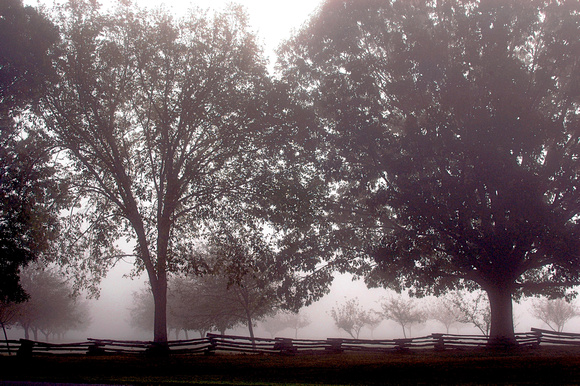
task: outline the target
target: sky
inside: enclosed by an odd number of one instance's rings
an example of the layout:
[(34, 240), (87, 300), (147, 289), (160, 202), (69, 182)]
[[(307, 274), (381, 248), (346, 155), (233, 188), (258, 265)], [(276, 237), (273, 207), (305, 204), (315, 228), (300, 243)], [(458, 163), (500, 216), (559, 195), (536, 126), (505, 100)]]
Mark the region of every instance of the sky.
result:
[[(273, 0), (191, 0), (187, 1), (175, 0), (160, 1), (156, 0), (131, 0), (136, 4), (147, 7), (155, 7), (162, 6), (178, 15), (190, 8), (197, 7), (204, 9), (223, 9), (228, 3), (232, 2), (243, 5), (248, 13), (252, 30), (258, 34), (259, 39), (263, 44), (266, 54), (272, 65), (275, 60), (274, 51), (280, 43), (289, 38), (294, 30), (298, 30), (318, 8), (323, 0), (283, 0), (279, 1)], [(24, 0), (24, 4), (35, 6), (39, 3), (49, 7), (55, 3), (62, 3), (64, 0)], [(114, 0), (98, 0), (102, 5), (106, 6), (114, 3)]]

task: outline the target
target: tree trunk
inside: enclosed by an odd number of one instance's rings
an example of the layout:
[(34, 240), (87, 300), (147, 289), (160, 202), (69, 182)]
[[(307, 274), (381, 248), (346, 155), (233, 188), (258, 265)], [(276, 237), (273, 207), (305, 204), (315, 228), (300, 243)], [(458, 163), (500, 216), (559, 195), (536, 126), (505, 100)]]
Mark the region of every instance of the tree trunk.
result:
[(246, 311), (247, 321), (248, 326), (251, 340), (252, 344), (252, 347), (255, 351), (256, 347), (256, 346), (254, 334), (252, 317), (248, 311)]
[(155, 284), (151, 286), (154, 300), (154, 342), (157, 344), (166, 344), (168, 339), (167, 332), (167, 281), (165, 277), (160, 277)]
[(508, 348), (517, 344), (513, 324), (513, 315), (512, 292), (509, 287), (496, 285), (486, 290), (490, 304), (491, 316), (490, 336), (489, 337), (488, 345), (496, 347), (504, 347)]

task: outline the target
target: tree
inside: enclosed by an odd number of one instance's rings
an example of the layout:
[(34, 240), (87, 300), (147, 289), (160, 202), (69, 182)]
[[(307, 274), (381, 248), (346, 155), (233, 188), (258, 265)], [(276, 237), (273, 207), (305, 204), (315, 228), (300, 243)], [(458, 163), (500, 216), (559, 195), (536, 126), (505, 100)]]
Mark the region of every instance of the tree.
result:
[(481, 291), (474, 291), (470, 293), (455, 291), (450, 294), (449, 298), (452, 303), (460, 312), (460, 322), (474, 325), (484, 335), (489, 335), (491, 326), (491, 311), (489, 302), (485, 294)]
[(19, 282), (19, 270), (45, 252), (53, 239), (58, 235), (58, 214), (65, 199), (65, 185), (57, 180), (54, 168), (50, 166), (51, 156), (49, 149), (51, 144), (38, 128), (31, 111), (35, 109), (36, 103), (52, 77), (52, 67), (47, 55), (58, 40), (58, 31), (47, 19), (31, 7), (24, 7), (20, 0), (7, 0), (0, 4), (0, 80), (0, 302), (24, 301), (26, 296)]
[(353, 298), (351, 299), (347, 299), (344, 303), (340, 305), (337, 303), (336, 307), (332, 307), (330, 314), (338, 328), (345, 331), (354, 339), (358, 339), (361, 329), (368, 323), (369, 317), (369, 311), (364, 310), (359, 303), (358, 298)]
[(294, 338), (297, 339), (299, 330), (308, 326), (311, 324), (311, 320), (308, 315), (300, 312), (288, 312), (285, 317), (286, 325), (294, 331)]
[(562, 332), (565, 324), (571, 319), (580, 315), (578, 307), (562, 298), (552, 299), (542, 298), (532, 302), (532, 314), (535, 318), (539, 319), (548, 325), (553, 331)]
[(259, 191), (256, 185), (266, 185), (273, 170), (266, 161), (271, 154), (277, 154), (276, 143), (266, 141), (276, 131), (264, 120), (270, 108), (267, 98), (270, 87), (264, 60), (253, 36), (248, 30), (247, 17), (239, 7), (231, 6), (224, 11), (210, 14), (195, 9), (178, 20), (164, 11), (146, 11), (134, 9), (122, 2), (116, 10), (105, 14), (94, 2), (76, 1), (65, 5), (57, 22), (62, 33), (61, 55), (53, 59), (59, 78), (43, 100), (46, 123), (51, 133), (69, 156), (77, 178), (74, 186), (86, 212), (76, 219), (81, 229), (73, 239), (82, 259), (80, 266), (89, 266), (96, 282), (119, 257), (110, 245), (123, 236), (135, 241), (136, 268), (146, 270), (155, 304), (154, 341), (162, 345), (167, 339), (167, 278), (170, 271), (197, 271), (194, 243), (203, 238), (211, 223), (235, 222), (241, 226), (250, 221), (251, 209), (264, 200), (252, 199)]
[(22, 286), (29, 295), (29, 299), (23, 303), (15, 304), (16, 308), (12, 323), (16, 323), (24, 329), (26, 340), (30, 337), (30, 330), (34, 335), (34, 339), (38, 341), (38, 332), (44, 333), (46, 341), (50, 335), (62, 335), (67, 331), (81, 329), (89, 323), (88, 309), (85, 304), (80, 302), (74, 297), (72, 288), (64, 278), (56, 272), (36, 264), (27, 268), (21, 275)]
[(444, 325), (446, 329), (446, 333), (449, 334), (449, 330), (452, 325), (459, 323), (464, 319), (463, 314), (458, 306), (454, 304), (451, 300), (444, 298), (438, 298), (435, 304), (431, 308), (428, 313), (429, 318), (437, 321)]
[(512, 298), (531, 293), (558, 294), (579, 281), (579, 216), (578, 165), (580, 142), (578, 98), (580, 3), (563, 2), (504, 0), (426, 2), (365, 0), (361, 1), (326, 1), (315, 18), (279, 51), (282, 76), (298, 100), (315, 111), (320, 129), (315, 134), (328, 180), (334, 190), (325, 216), (336, 225), (325, 235), (318, 235), (342, 253), (326, 253), (328, 264), (366, 276), (369, 284), (438, 295), (452, 289), (483, 289), (488, 295), (491, 307), (491, 339), (515, 343)]
[(383, 318), (381, 313), (377, 311), (373, 310), (370, 310), (367, 316), (367, 321), (366, 325), (369, 329), (371, 332), (371, 339), (374, 335), (374, 332), (379, 325), (383, 322)]
[(387, 319), (393, 320), (401, 326), (405, 338), (407, 337), (406, 332), (406, 328), (410, 330), (412, 325), (425, 322), (426, 316), (424, 312), (418, 309), (413, 299), (406, 299), (401, 296), (396, 297), (391, 297), (383, 301), (381, 304), (383, 311), (383, 316)]
[(10, 124), (14, 115), (35, 103), (54, 74), (48, 54), (53, 48), (58, 39), (58, 31), (55, 27), (47, 18), (32, 7), (23, 5), (21, 0), (4, 0), (0, 6), (0, 35), (4, 37), (0, 43), (0, 104), (1, 126), (4, 130), (6, 124)]
[(298, 330), (310, 325), (311, 321), (308, 315), (299, 313), (285, 311), (278, 313), (272, 317), (265, 319), (261, 324), (262, 328), (271, 335), (272, 339), (279, 332), (286, 329), (291, 329), (295, 331), (295, 337), (297, 340), (298, 334)]

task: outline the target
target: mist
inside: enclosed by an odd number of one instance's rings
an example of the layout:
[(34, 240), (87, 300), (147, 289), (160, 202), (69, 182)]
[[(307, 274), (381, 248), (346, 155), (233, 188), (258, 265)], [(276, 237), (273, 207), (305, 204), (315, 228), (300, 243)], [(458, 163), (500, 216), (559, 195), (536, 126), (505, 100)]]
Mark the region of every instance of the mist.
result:
[[(131, 325), (129, 310), (133, 303), (133, 294), (148, 287), (145, 275), (132, 279), (126, 276), (131, 271), (131, 264), (122, 261), (112, 269), (102, 283), (99, 299), (91, 299), (81, 296), (80, 301), (86, 301), (90, 308), (89, 324), (76, 331), (68, 331), (62, 340), (69, 342), (77, 342), (84, 341), (88, 338), (101, 339), (151, 341), (153, 336), (152, 331), (142, 330)], [(353, 280), (350, 274), (337, 274), (331, 286), (330, 293), (311, 305), (301, 309), (300, 312), (308, 316), (311, 322), (307, 327), (299, 329), (297, 338), (303, 339), (351, 338), (346, 332), (337, 328), (330, 314), (330, 310), (348, 299), (357, 298), (363, 309), (381, 311), (380, 302), (390, 296), (398, 296), (394, 291), (382, 288), (367, 288), (363, 281)], [(548, 328), (545, 324), (531, 315), (531, 299), (524, 299), (520, 302), (514, 302), (514, 324), (516, 332), (528, 332), (532, 327), (541, 328)], [(360, 333), (359, 339), (394, 339), (403, 338), (401, 327), (395, 321), (384, 320), (373, 332), (367, 327), (363, 327)], [(445, 327), (437, 321), (430, 320), (411, 328), (411, 337), (425, 336), (434, 333), (445, 333)], [(466, 334), (481, 335), (480, 331), (472, 325), (459, 323), (450, 328), (449, 334)], [(565, 332), (580, 332), (580, 318), (575, 318), (568, 322), (565, 328)], [(248, 328), (244, 325), (225, 331), (228, 335), (248, 336)], [(18, 339), (24, 337), (23, 329), (14, 326), (7, 331), (9, 339)], [(256, 321), (255, 336), (269, 339), (270, 335), (264, 328), (261, 321)], [(419, 308), (427, 308), (437, 298), (430, 297), (417, 300)], [(296, 332), (290, 328), (277, 333), (276, 337), (294, 338)], [(189, 331), (188, 337), (192, 339), (200, 337), (197, 332)], [(178, 339), (172, 330), (169, 334), (169, 340)], [(185, 339), (184, 333), (180, 332), (179, 339)], [(57, 337), (50, 340), (55, 342)]]

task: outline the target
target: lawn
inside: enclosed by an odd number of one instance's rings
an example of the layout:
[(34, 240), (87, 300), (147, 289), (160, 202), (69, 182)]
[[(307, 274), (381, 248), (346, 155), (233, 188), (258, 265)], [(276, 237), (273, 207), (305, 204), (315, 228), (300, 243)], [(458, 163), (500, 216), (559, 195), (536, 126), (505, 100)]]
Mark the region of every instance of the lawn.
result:
[(330, 384), (337, 385), (370, 384), (580, 384), (580, 349), (541, 348), (515, 351), (507, 353), (478, 350), (436, 352), (432, 351), (383, 354), (348, 354), (281, 356), (267, 355), (237, 355), (227, 354), (211, 356), (195, 355), (180, 355), (158, 358), (143, 356), (35, 356), (31, 358), (0, 357), (0, 381), (12, 381), (68, 383), (129, 384), (137, 385), (148, 384)]

